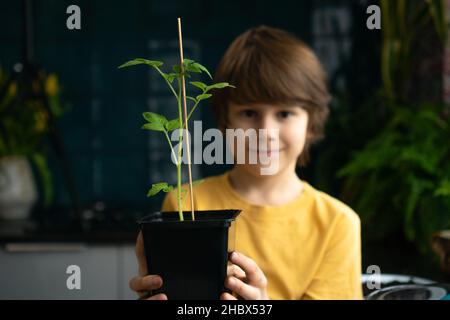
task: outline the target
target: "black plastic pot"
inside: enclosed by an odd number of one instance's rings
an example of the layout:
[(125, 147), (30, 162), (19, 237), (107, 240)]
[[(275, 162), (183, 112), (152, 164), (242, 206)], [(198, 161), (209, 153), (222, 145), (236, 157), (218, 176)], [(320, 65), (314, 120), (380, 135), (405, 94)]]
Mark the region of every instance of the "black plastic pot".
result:
[(179, 221), (179, 212), (155, 212), (145, 217), (138, 222), (142, 231), (147, 264), (148, 274), (160, 275), (163, 280), (163, 287), (149, 294), (165, 293), (170, 300), (183, 299), (215, 300), (219, 298), (221, 293), (225, 291), (224, 282), (226, 275), (229, 251), (234, 250), (234, 234), (229, 236), (229, 227), (242, 210), (211, 210), (209, 211), (195, 211), (195, 222), (191, 218), (191, 211), (184, 211), (184, 221)]

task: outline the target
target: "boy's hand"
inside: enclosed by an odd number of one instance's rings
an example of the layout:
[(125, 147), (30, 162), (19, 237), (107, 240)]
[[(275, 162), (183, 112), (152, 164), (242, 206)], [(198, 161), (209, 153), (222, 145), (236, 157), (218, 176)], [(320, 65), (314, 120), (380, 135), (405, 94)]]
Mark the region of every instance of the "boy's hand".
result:
[(167, 296), (163, 293), (151, 296), (148, 295), (148, 292), (159, 288), (162, 286), (162, 280), (160, 276), (154, 275), (149, 275), (147, 276), (137, 276), (131, 279), (129, 285), (132, 290), (137, 292), (141, 300), (167, 300)]
[(142, 232), (140, 232), (137, 239), (136, 246), (135, 250), (138, 261), (139, 269), (139, 275), (134, 277), (130, 280), (129, 285), (130, 289), (134, 291), (139, 295), (140, 299), (155, 300), (167, 300), (167, 296), (161, 293), (153, 296), (149, 296), (148, 293), (149, 291), (157, 289), (161, 287), (163, 282), (161, 277), (157, 275), (147, 275), (147, 266), (145, 256), (145, 252), (143, 242)]
[[(254, 261), (241, 253), (233, 252), (231, 255), (230, 260), (234, 265), (229, 266), (227, 272), (227, 277), (225, 281), (225, 286), (240, 297), (246, 300), (268, 300), (269, 298), (267, 294), (267, 280), (263, 272)], [(224, 292), (219, 299), (223, 300), (237, 300), (237, 298), (231, 294)]]

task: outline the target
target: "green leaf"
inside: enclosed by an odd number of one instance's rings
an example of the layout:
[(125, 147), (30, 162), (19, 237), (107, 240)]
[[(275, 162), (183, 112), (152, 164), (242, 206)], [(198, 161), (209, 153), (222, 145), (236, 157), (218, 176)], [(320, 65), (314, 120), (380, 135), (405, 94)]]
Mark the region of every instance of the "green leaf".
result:
[(163, 77), (170, 83), (173, 83), (174, 79), (179, 75), (175, 73), (171, 73), (167, 74), (163, 73)]
[(185, 71), (187, 71), (197, 73), (201, 73), (202, 71), (200, 67), (199, 68), (199, 64), (192, 60), (188, 59), (184, 59), (184, 67)]
[(433, 189), (433, 182), (425, 180), (415, 177), (412, 173), (405, 178), (410, 186), (409, 194), (406, 200), (405, 215), (404, 220), (405, 234), (410, 241), (415, 240), (416, 234), (416, 229), (414, 223), (415, 218), (414, 214), (417, 210), (418, 206), (418, 202), (420, 201), (422, 194), (428, 190)]
[(162, 115), (156, 113), (150, 112), (144, 112), (143, 115), (144, 119), (151, 123), (155, 123), (156, 122), (164, 124), (167, 123), (168, 120)]
[[(181, 69), (179, 65), (173, 65), (172, 68), (173, 71), (175, 72), (176, 76), (181, 76), (182, 72), (181, 74)], [(187, 72), (185, 71), (189, 71), (185, 69), (184, 76), (187, 78), (191, 78), (191, 75)]]
[(145, 112), (144, 111), (143, 116), (149, 123), (143, 125), (142, 128), (148, 130), (161, 131), (165, 131), (165, 126), (168, 122), (168, 120), (162, 115), (151, 112)]
[(190, 96), (186, 96), (187, 99), (191, 100), (195, 103), (197, 103), (197, 99), (194, 98)]
[(438, 188), (434, 191), (433, 195), (436, 197), (440, 196), (445, 197), (450, 197), (450, 180), (444, 179), (440, 184)]
[(236, 88), (236, 87), (232, 85), (227, 82), (219, 82), (221, 83), (216, 83), (212, 85), (207, 86), (206, 91), (208, 91), (212, 89), (220, 89), (228, 87)]
[(166, 192), (166, 193), (171, 191), (173, 190), (173, 186), (168, 185), (166, 182), (159, 182), (161, 183), (152, 184), (152, 186), (150, 190), (148, 191), (147, 196), (148, 198), (157, 194), (161, 191)]
[(200, 69), (204, 72), (212, 79), (212, 77), (210, 73), (207, 69), (207, 68), (200, 64), (196, 63)]
[(199, 101), (207, 99), (211, 97), (213, 95), (211, 94), (200, 94), (202, 95), (198, 95), (196, 98), (198, 102)]
[(184, 59), (184, 64), (185, 70), (192, 72), (199, 73), (205, 72), (212, 80), (212, 77), (210, 73), (207, 69), (207, 68), (200, 64), (190, 59)]
[(43, 199), (44, 205), (47, 209), (51, 204), (54, 197), (54, 188), (53, 183), (51, 177), (51, 173), (48, 167), (47, 161), (44, 155), (40, 153), (34, 153), (30, 156), (35, 165), (40, 175), (41, 180), (43, 189)]
[(176, 119), (171, 120), (166, 123), (165, 128), (168, 130), (166, 131), (170, 131), (180, 128), (179, 124), (179, 120), (178, 118)]
[(435, 25), (435, 28), (441, 39), (441, 41), (445, 41), (447, 34), (447, 33), (446, 10), (444, 1), (440, 0), (431, 0), (427, 1), (429, 5), (430, 15)]
[(189, 83), (196, 87), (204, 91), (208, 86), (205, 83), (196, 81), (193, 81)]
[(144, 124), (141, 128), (147, 130), (158, 131), (162, 131), (162, 132), (166, 131), (165, 126), (159, 123), (146, 123), (148, 124)]
[(138, 58), (131, 60), (119, 66), (118, 69), (141, 64), (145, 64), (154, 67), (159, 67), (163, 65), (163, 62), (159, 61), (143, 59), (144, 58)]
[(172, 68), (173, 71), (178, 74), (181, 74), (181, 69), (179, 65), (173, 65)]

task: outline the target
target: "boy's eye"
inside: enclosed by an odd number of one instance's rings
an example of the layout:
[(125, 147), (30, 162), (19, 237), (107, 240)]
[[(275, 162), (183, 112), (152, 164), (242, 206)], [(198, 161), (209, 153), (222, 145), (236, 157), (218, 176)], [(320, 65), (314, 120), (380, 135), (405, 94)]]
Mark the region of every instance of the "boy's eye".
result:
[(293, 113), (289, 111), (282, 111), (278, 113), (278, 116), (283, 119), (287, 118), (292, 115), (293, 115)]
[(245, 117), (247, 117), (252, 118), (256, 116), (256, 112), (252, 110), (248, 109), (244, 110), (240, 113)]

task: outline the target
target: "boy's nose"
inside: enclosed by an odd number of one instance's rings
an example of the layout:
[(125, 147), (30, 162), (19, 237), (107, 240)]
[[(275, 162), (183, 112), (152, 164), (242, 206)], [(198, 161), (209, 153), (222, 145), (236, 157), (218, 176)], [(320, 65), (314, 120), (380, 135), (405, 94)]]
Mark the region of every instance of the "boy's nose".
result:
[(268, 140), (269, 141), (278, 139), (279, 131), (279, 126), (277, 121), (270, 116), (264, 116), (263, 118), (262, 116), (258, 129), (262, 129), (263, 130), (258, 130), (259, 136)]
[(273, 131), (269, 129), (279, 129), (278, 122), (270, 115), (265, 115), (261, 117), (258, 130), (259, 129), (266, 129), (269, 131)]

